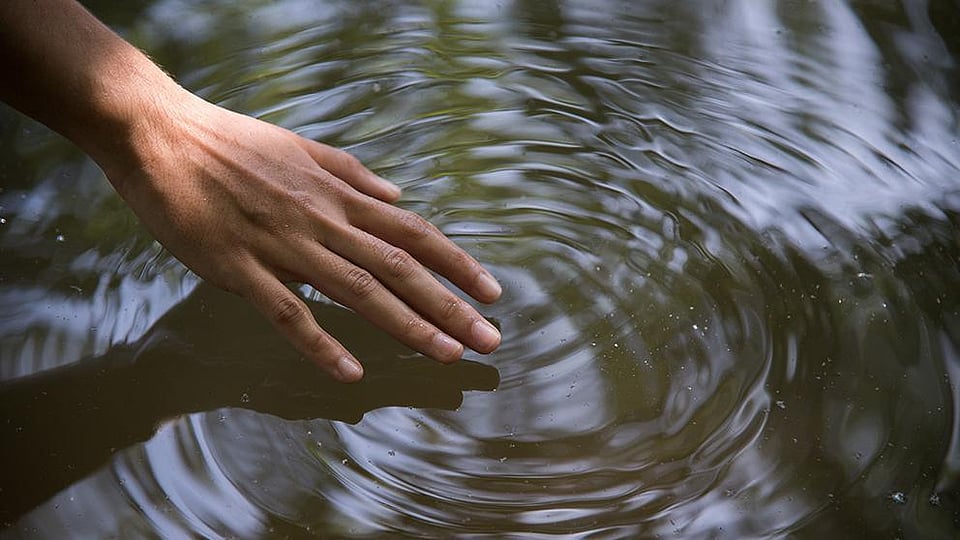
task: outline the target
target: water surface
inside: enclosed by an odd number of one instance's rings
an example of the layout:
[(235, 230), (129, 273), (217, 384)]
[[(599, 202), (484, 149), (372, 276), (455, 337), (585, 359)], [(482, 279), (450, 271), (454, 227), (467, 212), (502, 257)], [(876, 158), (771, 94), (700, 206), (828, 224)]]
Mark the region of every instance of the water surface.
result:
[(348, 150), (405, 190), (400, 205), (426, 217), (493, 270), (505, 288), (502, 301), (482, 311), (503, 329), (503, 347), (446, 369), (419, 357), (305, 287), (319, 320), (367, 364), (366, 382), (348, 389), (332, 384), (295, 354), (248, 305), (204, 285), (154, 243), (92, 164), (65, 141), (8, 110), (0, 111), (0, 385), (7, 469), (0, 492), (7, 537), (197, 536), (250, 538), (368, 536), (801, 537), (955, 538), (960, 532), (960, 352), (960, 10), (954, 1), (734, 1), (406, 2), (305, 1), (206, 3), (159, 1), (93, 9), (205, 98)]

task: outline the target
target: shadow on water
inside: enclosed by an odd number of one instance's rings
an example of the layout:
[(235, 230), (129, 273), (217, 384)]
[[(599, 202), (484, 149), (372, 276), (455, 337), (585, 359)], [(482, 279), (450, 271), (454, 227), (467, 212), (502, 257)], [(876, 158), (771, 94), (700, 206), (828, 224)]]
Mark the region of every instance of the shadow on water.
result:
[(228, 536), (243, 537), (521, 535), (720, 538), (764, 537), (955, 538), (960, 528), (960, 135), (957, 2), (646, 1), (642, 2), (282, 2), (192, 3), (162, 0), (107, 17), (192, 89), (215, 101), (347, 149), (405, 189), (402, 205), (423, 215), (492, 268), (505, 287), (504, 299), (484, 312), (502, 324), (503, 347), (480, 364), (473, 356), (457, 367), (432, 366), (305, 289), (321, 322), (366, 362), (368, 378), (357, 387), (336, 387), (303, 363), (246, 305), (201, 286), (152, 242), (90, 164), (51, 134), (5, 112), (2, 125), (0, 219), (0, 370), (6, 458), (2, 507), (8, 520), (28, 510), (6, 533), (25, 536)]
[(494, 390), (499, 382), (496, 369), (470, 361), (444, 366), (415, 355), (353, 314), (335, 306), (312, 304), (312, 311), (324, 328), (348, 336), (343, 342), (364, 362), (368, 372), (360, 384), (337, 385), (297, 354), (245, 301), (202, 285), (187, 298), (168, 312), (137, 343), (118, 345), (102, 355), (0, 384), (4, 457), (0, 503), (5, 523), (103, 466), (114, 452), (149, 439), (159, 424), (182, 415), (227, 407), (242, 408), (289, 420), (323, 418), (356, 424), (368, 411), (387, 406), (457, 409), (466, 390)]

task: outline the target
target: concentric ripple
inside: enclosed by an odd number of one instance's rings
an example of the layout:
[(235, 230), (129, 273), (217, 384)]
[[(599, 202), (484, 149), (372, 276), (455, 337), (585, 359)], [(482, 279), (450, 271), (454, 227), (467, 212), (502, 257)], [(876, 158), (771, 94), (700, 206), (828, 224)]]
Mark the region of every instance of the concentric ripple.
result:
[[(960, 163), (955, 54), (932, 1), (927, 11), (892, 2), (888, 12), (874, 6), (756, 1), (664, 2), (324, 3), (282, 2), (245, 10), (159, 1), (135, 35), (189, 87), (211, 99), (346, 149), (405, 189), (401, 205), (425, 216), (489, 267), (505, 287), (502, 301), (482, 310), (502, 328), (503, 346), (490, 357), (467, 356), (500, 372), (497, 390), (466, 393), (459, 408), (374, 407), (354, 424), (260, 409), (254, 393), (229, 408), (189, 408), (146, 443), (126, 449), (70, 494), (112, 493), (93, 515), (125, 513), (143, 530), (209, 536), (505, 536), (743, 538), (807, 536), (953, 538), (960, 527), (960, 431), (956, 414), (960, 365)], [(179, 23), (230, 30), (230, 35), (167, 32)], [(17, 524), (28, 531), (57, 509), (43, 505)], [(17, 249), (11, 232), (2, 238), (6, 252)], [(186, 45), (205, 52), (195, 57), (177, 54)], [(117, 516), (100, 533), (123, 530)], [(410, 354), (398, 351), (388, 361), (411, 362)]]

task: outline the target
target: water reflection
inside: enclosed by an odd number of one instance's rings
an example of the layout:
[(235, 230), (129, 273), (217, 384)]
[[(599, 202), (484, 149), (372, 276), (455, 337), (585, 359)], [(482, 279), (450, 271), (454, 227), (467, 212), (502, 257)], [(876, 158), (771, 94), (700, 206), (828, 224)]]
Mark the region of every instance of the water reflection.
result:
[[(138, 342), (112, 347), (103, 355), (0, 384), (0, 402), (7, 422), (2, 433), (6, 455), (4, 477), (15, 477), (24, 466), (32, 472), (28, 483), (7, 486), (0, 494), (5, 521), (31, 508), (102, 466), (114, 452), (148, 439), (159, 424), (196, 411), (219, 411), (218, 421), (223, 422), (226, 407), (242, 408), (289, 420), (323, 418), (357, 423), (369, 410), (390, 406), (457, 409), (466, 390), (495, 390), (499, 380), (495, 369), (468, 361), (445, 367), (414, 356), (378, 331), (369, 331), (360, 318), (332, 305), (313, 304), (314, 315), (330, 329), (348, 335), (346, 342), (366, 363), (370, 374), (359, 384), (339, 385), (322, 376), (316, 367), (301, 360), (285, 340), (272, 333), (252, 307), (233, 296), (202, 286), (161, 318)], [(185, 429), (186, 424), (175, 424), (147, 445), (147, 451), (166, 440), (166, 432)], [(364, 335), (362, 342), (350, 337)], [(197, 456), (185, 455), (188, 462)]]
[[(212, 9), (174, 1), (154, 2), (127, 30), (187, 85), (214, 100), (348, 149), (406, 189), (403, 204), (429, 218), (494, 270), (505, 286), (504, 300), (486, 312), (501, 323), (505, 345), (487, 361), (502, 377), (496, 392), (471, 392), (455, 411), (379, 407), (354, 426), (313, 417), (321, 383), (275, 368), (201, 367), (229, 351), (269, 351), (277, 338), (252, 322), (243, 336), (230, 330), (234, 318), (201, 318), (207, 304), (184, 298), (195, 282), (151, 245), (89, 166), (66, 158), (61, 144), (43, 135), (3, 160), (18, 177), (0, 196), (3, 260), (2, 374), (6, 379), (67, 363), (165, 327), (171, 353), (195, 368), (164, 386), (184, 386), (177, 413), (199, 411), (167, 424), (145, 444), (128, 446), (101, 468), (26, 516), (11, 531), (90, 531), (94, 536), (143, 533), (253, 536), (593, 534), (597, 536), (772, 537), (789, 535), (955, 537), (960, 526), (957, 378), (960, 374), (960, 215), (956, 43), (950, 2), (739, 2), (438, 2), (429, 4), (362, 2), (246, 2)], [(454, 383), (449, 397), (417, 367), (405, 381), (414, 396), (455, 407), (464, 388)], [(378, 341), (365, 354), (402, 369), (413, 361)], [(237, 391), (251, 376), (261, 389), (277, 388), (263, 409), (260, 395)], [(349, 324), (333, 333), (362, 345), (369, 329)], [(342, 404), (362, 410), (385, 404), (350, 395)], [(233, 402), (207, 395), (197, 388), (227, 391)], [(68, 176), (88, 198), (72, 200)]]

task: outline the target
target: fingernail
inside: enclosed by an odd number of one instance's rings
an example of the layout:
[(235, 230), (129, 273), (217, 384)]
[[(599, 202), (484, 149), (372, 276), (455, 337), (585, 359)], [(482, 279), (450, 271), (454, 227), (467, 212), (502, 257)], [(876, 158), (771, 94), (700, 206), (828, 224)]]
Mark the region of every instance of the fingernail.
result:
[(342, 382), (353, 382), (362, 378), (363, 372), (362, 367), (355, 361), (346, 357), (341, 357), (337, 364), (337, 371)]
[(475, 341), (478, 345), (478, 352), (488, 352), (493, 350), (499, 345), (501, 338), (499, 331), (489, 322), (483, 319), (474, 322), (472, 328), (472, 335)]
[(480, 274), (478, 281), (478, 287), (479, 291), (483, 296), (491, 298), (498, 298), (502, 292), (502, 289), (500, 285), (493, 276), (485, 272)]
[(462, 357), (463, 347), (460, 343), (448, 336), (438, 331), (433, 340), (435, 349), (440, 357), (453, 360)]

